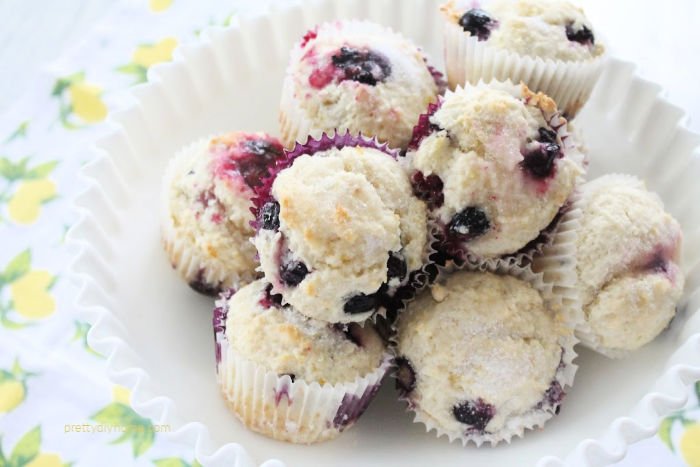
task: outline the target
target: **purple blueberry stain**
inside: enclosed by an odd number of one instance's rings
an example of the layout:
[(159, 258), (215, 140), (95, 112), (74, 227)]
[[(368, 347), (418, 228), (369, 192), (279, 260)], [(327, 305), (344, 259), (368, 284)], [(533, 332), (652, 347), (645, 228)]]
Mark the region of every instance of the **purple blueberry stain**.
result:
[(667, 274), (669, 269), (668, 260), (660, 253), (656, 253), (649, 262), (645, 265), (645, 269), (651, 270), (656, 273), (660, 273)]
[(430, 174), (426, 177), (422, 172), (418, 171), (411, 176), (412, 189), (415, 196), (426, 203), (428, 209), (432, 210), (440, 208), (444, 202), (444, 196), (443, 189), (444, 185), (442, 180), (437, 174)]
[(268, 284), (265, 289), (263, 294), (259, 302), (262, 307), (266, 309), (273, 308), (282, 308), (282, 300), (283, 298), (281, 294), (272, 294), (272, 285)]
[(303, 281), (309, 272), (307, 267), (302, 261), (294, 260), (289, 262), (282, 264), (279, 271), (280, 277), (284, 284), (290, 287), (294, 287)]
[(189, 282), (189, 286), (198, 293), (209, 296), (216, 296), (221, 292), (221, 288), (219, 284), (214, 284), (208, 283), (205, 279), (205, 269), (200, 269), (194, 279)]
[(289, 391), (290, 389), (288, 384), (284, 383), (281, 388), (277, 389), (273, 389), (274, 395), (275, 405), (278, 407), (283, 398), (287, 398), (287, 404), (292, 406), (293, 401)]
[(593, 33), (591, 29), (584, 25), (581, 28), (577, 29), (574, 28), (574, 23), (570, 23), (566, 25), (566, 35), (569, 41), (576, 42), (586, 46), (591, 46), (595, 44), (595, 38)]
[(218, 371), (218, 365), (221, 361), (222, 351), (221, 347), (223, 339), (225, 340), (226, 323), (228, 312), (228, 304), (226, 301), (232, 297), (235, 292), (236, 291), (232, 288), (221, 293), (220, 298), (223, 302), (221, 306), (216, 306), (213, 310), (212, 319), (217, 369)]
[(457, 421), (469, 426), (468, 432), (473, 432), (484, 433), (486, 427), (495, 414), (495, 407), (487, 403), (479, 397), (476, 401), (465, 401), (454, 405), (452, 409), (453, 415)]
[(275, 231), (279, 229), (280, 223), (279, 219), (280, 207), (279, 203), (275, 201), (269, 201), (263, 205), (260, 214), (261, 228), (265, 230), (271, 230)]
[(396, 368), (395, 381), (396, 379), (396, 387), (402, 397), (405, 397), (415, 389), (416, 383), (416, 374), (409, 360), (402, 356), (394, 358), (394, 364)]
[(346, 393), (343, 398), (332, 421), (333, 426), (341, 431), (347, 427), (355, 423), (366, 409), (371, 401), (378, 391), (380, 386), (379, 384), (374, 384), (366, 388), (361, 397), (350, 393)]
[(257, 187), (262, 185), (262, 179), (269, 176), (270, 167), (274, 166), (277, 160), (283, 156), (283, 149), (281, 144), (262, 139), (253, 139), (243, 142), (244, 155), (239, 157), (236, 161), (237, 169), (249, 187)]
[(545, 392), (543, 399), (537, 404), (536, 408), (541, 409), (544, 407), (550, 407), (554, 408), (554, 413), (559, 415), (561, 404), (566, 394), (559, 382), (555, 380), (553, 380), (548, 388)]
[(466, 33), (467, 31), (473, 36), (477, 37), (478, 41), (487, 41), (490, 36), (492, 29), (498, 25), (497, 21), (491, 18), (488, 13), (481, 9), (473, 8), (464, 13), (459, 19), (458, 23)]
[(408, 148), (414, 150), (418, 148), (422, 140), (434, 132), (441, 131), (442, 129), (439, 125), (432, 123), (430, 119), (439, 109), (442, 105), (442, 101), (437, 101), (439, 102), (429, 104), (428, 107), (427, 112), (419, 116), (417, 124), (413, 127), (411, 140), (408, 145)]
[(458, 238), (463, 241), (468, 241), (484, 235), (490, 228), (490, 222), (484, 210), (478, 207), (470, 206), (453, 216), (447, 228), (449, 233), (453, 236)]
[(350, 80), (373, 86), (380, 82), (384, 81), (391, 75), (391, 67), (387, 58), (378, 52), (369, 49), (361, 50), (353, 47), (343, 46), (339, 51), (331, 57), (332, 63), (337, 69), (342, 70), (342, 80)]

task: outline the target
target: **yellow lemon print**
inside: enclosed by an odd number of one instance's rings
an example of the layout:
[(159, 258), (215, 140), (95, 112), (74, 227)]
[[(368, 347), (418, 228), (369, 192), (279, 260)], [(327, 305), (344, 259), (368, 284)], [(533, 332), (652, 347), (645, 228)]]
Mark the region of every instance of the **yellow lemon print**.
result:
[(150, 10), (156, 12), (160, 12), (165, 10), (169, 8), (172, 4), (172, 0), (149, 0), (149, 6)]
[(75, 82), (69, 86), (69, 92), (73, 113), (89, 124), (104, 120), (107, 115), (108, 110), (101, 98), (101, 88), (97, 86), (84, 82)]
[(112, 390), (113, 400), (128, 406), (130, 404), (130, 400), (131, 394), (129, 389), (123, 386), (114, 386)]
[(177, 39), (170, 37), (168, 37), (152, 45), (143, 45), (138, 47), (134, 53), (132, 59), (133, 63), (147, 68), (154, 64), (171, 60), (172, 58), (173, 51), (177, 45)]
[(19, 224), (30, 224), (36, 221), (39, 216), (41, 209), (41, 204), (55, 196), (56, 192), (56, 186), (51, 180), (45, 179), (39, 180), (30, 180), (23, 182), (8, 203), (8, 209), (10, 218), (15, 222)]
[(52, 314), (55, 310), (55, 302), (52, 296), (48, 293), (48, 289), (54, 278), (49, 272), (41, 270), (35, 270), (29, 272), (21, 277), (11, 284), (10, 288), (13, 304), (13, 308), (21, 315), (27, 318), (36, 319), (44, 318)]
[(62, 467), (63, 463), (59, 455), (52, 453), (40, 453), (30, 462), (24, 465), (26, 467)]
[(700, 467), (700, 422), (688, 427), (681, 437), (680, 442), (680, 450), (683, 458), (689, 467)]
[(25, 398), (25, 390), (24, 385), (21, 381), (13, 380), (4, 380), (0, 385), (0, 413), (6, 413), (16, 408)]

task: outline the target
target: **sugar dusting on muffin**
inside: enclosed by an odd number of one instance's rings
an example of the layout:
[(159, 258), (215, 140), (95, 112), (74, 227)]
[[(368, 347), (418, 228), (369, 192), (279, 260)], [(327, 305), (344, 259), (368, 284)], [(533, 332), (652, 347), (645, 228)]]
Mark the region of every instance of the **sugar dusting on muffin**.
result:
[(422, 125), (427, 131), (416, 130), (407, 159), (415, 194), (431, 207), (431, 214), (444, 229), (446, 249), (465, 249), (479, 257), (490, 258), (515, 253), (537, 237), (554, 219), (573, 191), (578, 178), (582, 175), (581, 156), (574, 146), (564, 143), (566, 121), (557, 116), (555, 103), (542, 93), (533, 93), (525, 85), (500, 88), (468, 86), (447, 94), (439, 106), (432, 106)]
[(606, 175), (584, 185), (582, 205), (583, 215), (577, 241), (577, 270), (585, 321), (584, 342), (605, 353), (634, 350), (651, 341), (665, 328), (673, 317), (684, 286), (684, 276), (680, 266), (682, 231), (677, 221), (666, 212), (658, 196), (646, 190), (643, 181), (630, 176)]

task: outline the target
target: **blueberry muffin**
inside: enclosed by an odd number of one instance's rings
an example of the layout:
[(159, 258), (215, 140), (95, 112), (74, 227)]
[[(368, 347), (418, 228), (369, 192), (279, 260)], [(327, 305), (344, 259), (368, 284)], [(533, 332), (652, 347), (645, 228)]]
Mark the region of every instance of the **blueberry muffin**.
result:
[(214, 326), (217, 350), (217, 369), (219, 384), (228, 406), (249, 429), (277, 439), (299, 443), (311, 443), (333, 438), (355, 423), (375, 394), (388, 367), (384, 343), (370, 323), (363, 327), (355, 323), (336, 325), (309, 319), (287, 306), (283, 306), (279, 296), (271, 294), (271, 287), (262, 280), (258, 280), (235, 292), (226, 293), (214, 312)]
[(413, 196), (408, 177), (392, 153), (370, 141), (345, 135), (314, 141), (305, 146), (299, 145), (289, 156), (288, 165), (280, 170), (267, 190), (258, 198), (258, 229), (255, 240), (264, 277), (273, 285), (273, 292), (281, 294), (284, 301), (306, 316), (323, 321), (340, 323), (365, 320), (379, 311), (386, 312), (396, 293), (409, 283), (414, 273), (422, 268), (427, 245), (426, 209), (424, 203)]
[(584, 343), (604, 354), (615, 357), (636, 349), (653, 340), (669, 323), (676, 313), (676, 306), (683, 292), (684, 276), (679, 264), (682, 240), (682, 231), (677, 221), (665, 211), (660, 197), (646, 190), (643, 182), (635, 177), (620, 175), (606, 175), (583, 185), (581, 226), (577, 237), (577, 267), (578, 283), (584, 315), (578, 334)]
[(435, 285), (431, 291), (419, 297), (399, 319), (396, 365), (396, 383), (402, 397), (416, 416), (416, 420), (437, 431), (438, 436), (445, 434), (452, 440), (472, 441), (479, 445), (484, 442), (497, 443), (523, 433), (524, 429), (540, 426), (557, 412), (564, 397), (566, 386), (572, 383), (574, 373), (572, 341), (572, 330), (563, 325), (558, 316), (549, 310), (540, 293), (526, 281), (510, 276), (501, 276), (490, 273), (460, 271), (449, 277), (444, 285)]
[(450, 87), (483, 81), (510, 79), (514, 82), (524, 81), (531, 89), (549, 94), (567, 115), (573, 116), (586, 101), (600, 72), (600, 66), (604, 48), (597, 39), (592, 25), (581, 9), (566, 1), (558, 0), (496, 0), (485, 2), (480, 8), (465, 0), (450, 0), (441, 7), (445, 21), (447, 74)]
[(269, 175), (269, 168), (284, 155), (282, 145), (276, 138), (263, 133), (232, 132), (211, 139), (197, 142), (178, 153), (170, 163), (163, 181), (163, 206), (162, 233), (165, 249), (173, 266), (187, 283), (198, 292), (213, 295), (235, 283), (249, 281), (254, 278), (257, 264), (254, 247), (249, 240), (255, 232), (250, 224), (254, 217), (251, 212), (253, 188), (261, 185), (261, 180)]
[(566, 131), (566, 121), (558, 115), (554, 101), (540, 93), (534, 94), (524, 85), (499, 84), (499, 87), (469, 86), (448, 92), (440, 104), (431, 106), (428, 113), (420, 118), (408, 151), (406, 161), (415, 195), (427, 203), (431, 216), (441, 231), (441, 247), (451, 258), (463, 259), (469, 255), (479, 261), (515, 254), (539, 237), (553, 222), (569, 198), (583, 172), (582, 158)]
[(309, 134), (317, 138), (324, 132), (328, 133), (349, 131), (378, 139), (396, 148), (404, 148), (409, 141), (414, 123), (427, 104), (434, 101), (444, 85), (441, 74), (429, 66), (422, 51), (404, 37), (378, 24), (355, 21), (336, 21), (320, 25), (308, 32), (292, 51), (283, 87), (280, 114), (283, 143), (290, 148), (296, 141), (305, 142)]

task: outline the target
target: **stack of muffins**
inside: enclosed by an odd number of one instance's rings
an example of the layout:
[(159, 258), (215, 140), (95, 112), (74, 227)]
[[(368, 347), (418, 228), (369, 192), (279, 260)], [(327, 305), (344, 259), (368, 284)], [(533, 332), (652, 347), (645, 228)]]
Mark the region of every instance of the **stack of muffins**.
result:
[[(586, 101), (602, 68), (603, 50), (581, 10), (562, 0), (495, 0), (478, 9), (465, 2), (451, 0), (443, 6), (447, 83), (414, 43), (379, 25), (362, 21), (335, 21), (310, 29), (292, 50), (280, 108), (281, 139), (262, 133), (234, 132), (194, 143), (175, 156), (164, 177), (163, 243), (174, 268), (196, 291), (218, 297), (213, 315), (218, 383), (228, 406), (248, 428), (276, 439), (308, 444), (334, 438), (358, 420), (392, 367), (399, 395), (419, 422), (454, 441), (497, 444), (541, 425), (556, 413), (575, 377), (574, 346), (578, 341), (609, 357), (619, 357), (653, 340), (670, 322), (683, 289), (683, 274), (679, 266), (682, 233), (679, 224), (665, 212), (661, 200), (631, 175), (608, 175), (585, 184), (586, 157), (569, 124)], [(618, 234), (626, 236), (625, 249), (608, 241)]]

